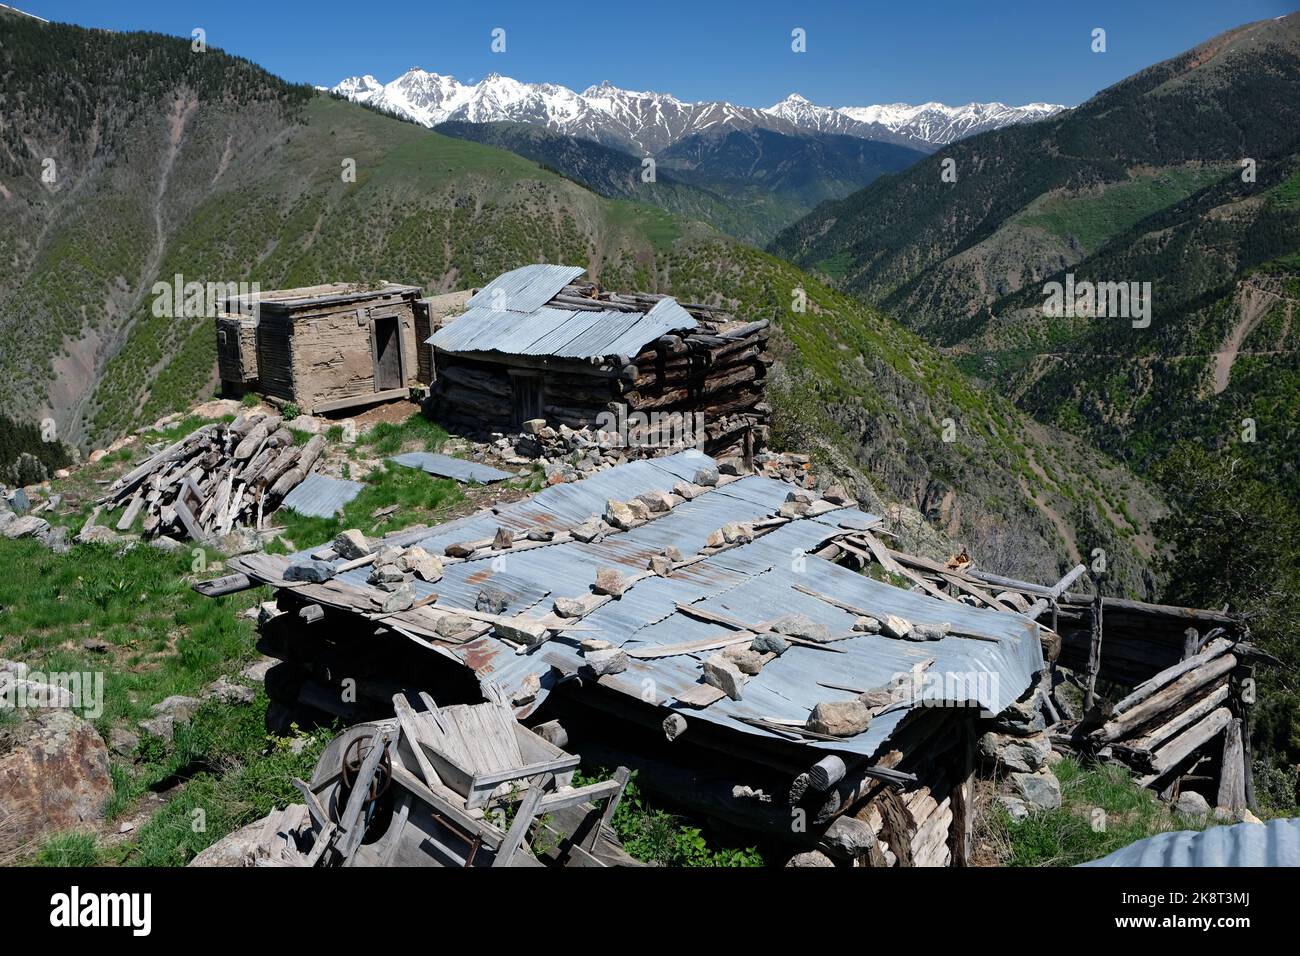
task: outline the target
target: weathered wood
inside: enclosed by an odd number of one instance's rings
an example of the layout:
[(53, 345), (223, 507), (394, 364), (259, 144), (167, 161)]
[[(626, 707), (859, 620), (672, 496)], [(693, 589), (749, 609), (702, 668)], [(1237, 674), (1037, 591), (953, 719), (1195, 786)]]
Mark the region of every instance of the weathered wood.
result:
[(1128, 695), (1115, 704), (1115, 712), (1126, 711), (1148, 698), (1186, 673), (1199, 667), (1233, 647), (1233, 642), (1226, 638), (1219, 638), (1204, 646), (1198, 654), (1161, 671), (1133, 689)]
[(1102, 741), (1120, 740), (1131, 732), (1155, 719), (1196, 690), (1226, 675), (1238, 663), (1234, 655), (1226, 654), (1184, 674), (1173, 682), (1124, 712), (1118, 713), (1093, 736)]
[(1198, 749), (1224, 730), (1233, 719), (1230, 711), (1225, 707), (1221, 707), (1196, 724), (1189, 728), (1152, 754), (1152, 764), (1154, 776), (1158, 778), (1180, 763)]
[(1225, 730), (1219, 784), (1216, 803), (1216, 807), (1227, 811), (1235, 817), (1239, 817), (1247, 806), (1246, 795), (1245, 764), (1241, 719), (1235, 718), (1230, 721)]

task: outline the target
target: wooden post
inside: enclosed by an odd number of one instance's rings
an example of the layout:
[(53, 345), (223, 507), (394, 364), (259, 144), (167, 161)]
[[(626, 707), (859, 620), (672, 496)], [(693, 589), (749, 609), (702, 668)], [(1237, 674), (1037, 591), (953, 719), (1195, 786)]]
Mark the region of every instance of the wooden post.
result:
[(1236, 687), (1241, 723), (1241, 736), (1244, 771), (1244, 793), (1246, 806), (1253, 811), (1257, 810), (1256, 798), (1253, 777), (1253, 757), (1251, 741), (1251, 717), (1252, 707), (1255, 701), (1255, 669), (1253, 663), (1245, 666), (1242, 679)]
[(1242, 742), (1242, 721), (1238, 718), (1234, 718), (1227, 725), (1224, 732), (1223, 754), (1220, 769), (1220, 778), (1215, 807), (1226, 810), (1239, 817), (1246, 804), (1244, 756)]
[(1093, 579), (1094, 595), (1092, 606), (1091, 633), (1086, 685), (1083, 707), (1085, 715), (1091, 711), (1095, 702), (1095, 685), (1100, 666), (1101, 651), (1103, 635), (1103, 606), (1101, 590), (1101, 579), (1099, 575)]
[(973, 720), (967, 720), (962, 728), (963, 742), (956, 749), (953, 761), (954, 784), (951, 794), (951, 805), (952, 819), (949, 826), (948, 843), (950, 854), (950, 865), (956, 867), (969, 867), (975, 826), (975, 758), (976, 740)]

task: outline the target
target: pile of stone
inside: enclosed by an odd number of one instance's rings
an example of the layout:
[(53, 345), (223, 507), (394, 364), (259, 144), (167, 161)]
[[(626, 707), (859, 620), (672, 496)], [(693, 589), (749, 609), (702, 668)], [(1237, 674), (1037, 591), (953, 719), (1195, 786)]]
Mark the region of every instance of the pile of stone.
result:
[(1047, 678), (1043, 677), (1024, 695), (995, 718), (978, 742), (978, 754), (984, 770), (1001, 784), (997, 799), (1015, 821), (1023, 820), (1035, 811), (1056, 809), (1061, 806), (1061, 785), (1049, 766), (1055, 759), (1048, 727), (1050, 716), (1045, 696)]
[(68, 528), (56, 527), (40, 516), (46, 512), (51, 515), (59, 508), (62, 498), (57, 494), (52, 494), (43, 500), (35, 490), (17, 488), (0, 496), (0, 534), (12, 541), (20, 537), (29, 537), (60, 555), (69, 549)]

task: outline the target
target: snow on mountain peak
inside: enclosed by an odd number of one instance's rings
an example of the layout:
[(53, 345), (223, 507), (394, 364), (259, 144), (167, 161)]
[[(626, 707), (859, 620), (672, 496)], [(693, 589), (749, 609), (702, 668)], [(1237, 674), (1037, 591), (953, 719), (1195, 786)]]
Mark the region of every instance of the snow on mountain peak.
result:
[(558, 84), (521, 82), (493, 71), (477, 83), (463, 84), (453, 78), (414, 67), (385, 85), (370, 75), (349, 77), (333, 87), (332, 92), (394, 112), (429, 127), (448, 121), (488, 122), (501, 121), (529, 123), (625, 149), (655, 153), (693, 134), (723, 130), (764, 128), (786, 133), (831, 133), (933, 149), (963, 137), (1010, 124), (1042, 119), (1065, 108), (1041, 102), (1013, 108), (1000, 103), (970, 103), (956, 107), (932, 101), (918, 105), (899, 103), (835, 109), (814, 104), (796, 92), (764, 110), (717, 101), (686, 102), (663, 92), (623, 90), (606, 80), (579, 93)]

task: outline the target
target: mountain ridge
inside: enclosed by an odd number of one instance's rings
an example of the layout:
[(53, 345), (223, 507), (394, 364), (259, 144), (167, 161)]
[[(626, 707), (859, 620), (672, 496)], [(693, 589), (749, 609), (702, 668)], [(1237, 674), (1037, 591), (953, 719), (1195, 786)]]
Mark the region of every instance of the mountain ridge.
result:
[(973, 103), (952, 107), (933, 102), (914, 107), (901, 104), (833, 108), (818, 106), (795, 93), (766, 108), (740, 106), (724, 101), (686, 102), (669, 94), (621, 89), (606, 81), (579, 92), (553, 83), (524, 83), (494, 72), (474, 84), (463, 84), (451, 77), (414, 67), (386, 84), (369, 75), (347, 77), (328, 91), (387, 111), (429, 127), (446, 122), (524, 122), (621, 148), (655, 154), (692, 135), (723, 129), (766, 129), (789, 134), (808, 132), (842, 134), (929, 151), (966, 136), (1012, 124), (1037, 121), (1066, 108), (1055, 104), (1032, 103), (1018, 108), (999, 103)]

